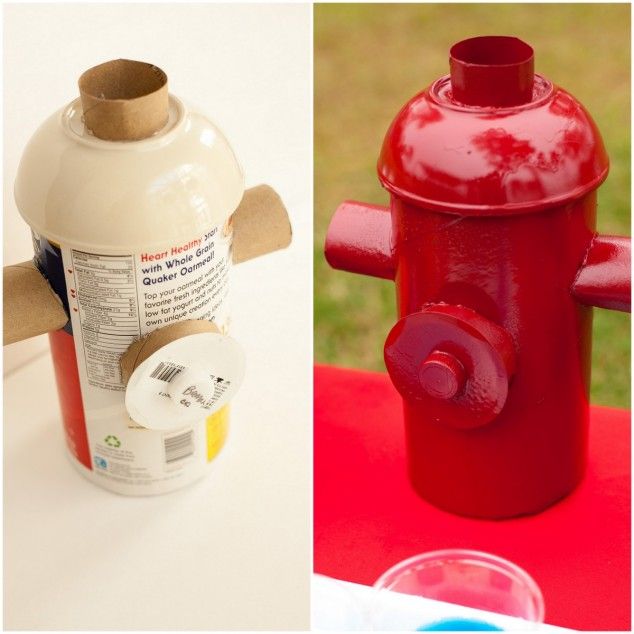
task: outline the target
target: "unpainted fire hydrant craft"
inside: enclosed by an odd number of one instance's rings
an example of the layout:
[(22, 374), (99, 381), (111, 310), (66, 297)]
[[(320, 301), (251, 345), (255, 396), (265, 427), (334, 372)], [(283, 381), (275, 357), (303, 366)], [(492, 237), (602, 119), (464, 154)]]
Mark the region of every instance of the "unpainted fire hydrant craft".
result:
[(399, 319), (388, 335), (384, 347), (385, 362), (392, 382), (403, 398), (409, 477), (418, 495), (439, 507), (461, 515), (484, 518), (505, 518), (542, 511), (572, 491), (583, 477), (587, 453), (592, 315), (593, 307), (630, 311), (630, 239), (596, 234), (597, 188), (608, 175), (608, 159), (597, 127), (584, 107), (570, 94), (534, 72), (533, 48), (515, 37), (488, 36), (463, 40), (450, 49), (450, 74), (437, 80), (402, 107), (386, 134), (378, 163), (378, 178), (390, 194), (390, 208), (349, 201), (338, 207), (328, 231), (324, 253), (332, 267), (395, 281)]
[(138, 495), (164, 493), (183, 487), (203, 475), (224, 444), (228, 428), (228, 404), (241, 382), (245, 361), (241, 346), (227, 334), (229, 323), (227, 300), (230, 266), (289, 245), (292, 233), (287, 213), (278, 195), (264, 184), (244, 192), (243, 174), (229, 145), (216, 126), (168, 92), (166, 73), (149, 63), (118, 59), (87, 70), (79, 80), (80, 97), (45, 121), (30, 140), (21, 159), (14, 189), (18, 210), (32, 229), (35, 260), (4, 268), (4, 341), (7, 345), (48, 331), (68, 448), (76, 467), (93, 482), (119, 494)]

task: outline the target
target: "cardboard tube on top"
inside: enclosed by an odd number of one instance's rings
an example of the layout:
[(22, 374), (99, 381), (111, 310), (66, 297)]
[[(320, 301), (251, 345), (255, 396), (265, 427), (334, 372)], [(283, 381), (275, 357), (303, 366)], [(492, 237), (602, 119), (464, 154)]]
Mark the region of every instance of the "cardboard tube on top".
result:
[(150, 137), (165, 126), (168, 120), (168, 82), (166, 74), (159, 68), (149, 63), (123, 59), (118, 59), (95, 66), (82, 74), (78, 81), (85, 125), (98, 138), (115, 141), (133, 141)]

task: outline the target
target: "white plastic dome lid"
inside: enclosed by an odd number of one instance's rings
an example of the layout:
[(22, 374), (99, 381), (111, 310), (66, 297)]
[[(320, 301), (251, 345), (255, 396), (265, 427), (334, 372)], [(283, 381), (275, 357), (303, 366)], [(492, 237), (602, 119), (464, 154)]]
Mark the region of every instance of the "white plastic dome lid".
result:
[(80, 100), (75, 100), (43, 123), (27, 144), (19, 166), (15, 184), (15, 199), (21, 215), (34, 230), (49, 239), (68, 247), (103, 253), (124, 254), (156, 249), (195, 238), (214, 226), (222, 225), (239, 204), (244, 190), (243, 174), (230, 146), (220, 131), (205, 116), (188, 110), (180, 100), (170, 94), (168, 123), (151, 137), (138, 141), (106, 141), (93, 136), (84, 125)]

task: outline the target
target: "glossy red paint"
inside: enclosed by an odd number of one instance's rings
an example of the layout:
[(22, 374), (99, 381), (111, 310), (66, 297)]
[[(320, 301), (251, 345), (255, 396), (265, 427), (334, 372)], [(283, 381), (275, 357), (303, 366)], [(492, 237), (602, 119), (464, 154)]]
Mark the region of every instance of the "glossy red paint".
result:
[[(592, 305), (625, 310), (629, 304), (629, 239), (596, 237), (596, 189), (608, 174), (608, 159), (599, 133), (589, 114), (570, 94), (535, 75), (530, 100), (522, 96), (524, 79), (533, 71), (520, 43), (497, 63), (487, 38), (477, 38), (452, 48), (452, 59), (487, 60), (476, 68), (479, 78), (507, 76), (508, 86), (488, 100), (469, 79), (472, 68), (452, 62), (452, 76), (439, 79), (403, 107), (386, 134), (378, 165), (379, 179), (392, 196), (388, 219), (387, 210), (354, 202), (344, 203), (336, 212), (328, 232), (325, 255), (334, 267), (396, 280), (399, 321), (388, 337), (385, 348), (386, 366), (395, 385), (403, 395), (410, 480), (420, 495), (438, 506), (459, 514), (492, 519), (538, 512), (568, 494), (582, 478), (586, 462), (592, 315)], [(514, 93), (519, 105), (494, 107)], [(438, 368), (436, 351), (453, 356)], [(454, 80), (460, 84), (461, 103), (454, 97)], [(434, 372), (427, 377), (430, 354)]]
[(340, 205), (331, 221), (326, 241), (325, 252), (327, 260), (332, 267), (340, 270), (393, 280), (395, 273), (395, 254), (391, 244), (391, 216), (388, 208), (351, 201), (346, 201)]
[(573, 291), (576, 297), (584, 304), (627, 312), (631, 312), (631, 243), (629, 238), (625, 238), (613, 236), (597, 236), (592, 242), (583, 265), (580, 269), (573, 286)]
[(499, 326), (466, 307), (446, 304), (430, 304), (401, 318), (388, 335), (385, 345), (385, 362), (394, 385), (405, 400), (424, 411), (426, 416), (440, 424), (457, 429), (471, 429), (485, 425), (496, 419), (506, 402), (509, 382), (515, 370), (515, 354), (513, 341), (509, 333)]
[(450, 71), (453, 96), (457, 102), (467, 105), (504, 107), (513, 106), (530, 102), (532, 98), (534, 78), (534, 55), (531, 47), (517, 38), (502, 36), (484, 36), (461, 41), (453, 46), (450, 51)]
[(385, 138), (378, 165), (379, 177), (384, 187), (394, 195), (424, 208), (462, 215), (499, 215), (535, 212), (564, 204), (595, 189), (607, 176), (608, 160), (599, 132), (586, 110), (571, 95), (539, 76), (535, 78), (532, 102), (507, 108), (467, 106), (457, 103), (453, 97), (449, 76), (440, 79), (405, 105), (392, 124)]
[(425, 393), (434, 398), (448, 400), (464, 392), (467, 379), (465, 368), (460, 359), (451, 353), (438, 350), (432, 350), (418, 371), (418, 379), (421, 387)]

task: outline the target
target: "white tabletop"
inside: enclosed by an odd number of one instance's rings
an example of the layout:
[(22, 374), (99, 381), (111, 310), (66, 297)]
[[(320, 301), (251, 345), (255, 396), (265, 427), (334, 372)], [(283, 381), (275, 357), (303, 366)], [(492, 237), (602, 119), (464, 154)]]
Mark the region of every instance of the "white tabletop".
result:
[[(4, 443), (4, 583), (5, 629), (305, 629), (309, 627), (312, 503), (312, 432), (311, 185), (310, 8), (306, 5), (273, 6), (187, 5), (82, 5), (12, 5), (5, 15), (5, 117), (20, 129), (6, 139), (5, 201), (10, 201), (14, 173), (22, 146), (39, 121), (73, 97), (77, 71), (113, 57), (134, 57), (155, 62), (169, 72), (174, 93), (199, 104), (223, 129), (243, 164), (249, 186), (265, 181), (277, 189), (289, 209), (294, 231), (291, 248), (235, 267), (231, 286), (232, 334), (247, 350), (247, 375), (233, 403), (230, 440), (208, 477), (191, 487), (166, 496), (143, 498), (122, 497), (107, 492), (84, 480), (66, 457), (52, 366), (45, 339), (6, 348)], [(13, 204), (5, 206), (5, 239), (12, 261), (30, 258), (28, 229), (18, 218)], [(39, 75), (43, 82), (27, 84)]]
[(414, 595), (398, 593), (385, 590), (379, 593), (372, 587), (340, 580), (320, 575), (313, 575), (312, 586), (312, 599), (313, 629), (319, 631), (354, 631), (385, 630), (409, 632), (440, 623), (446, 619), (461, 619), (472, 620), (507, 631), (534, 631), (560, 633), (573, 632), (574, 630), (543, 624), (539, 624), (521, 619)]

